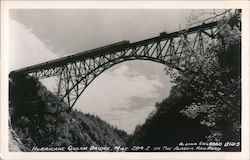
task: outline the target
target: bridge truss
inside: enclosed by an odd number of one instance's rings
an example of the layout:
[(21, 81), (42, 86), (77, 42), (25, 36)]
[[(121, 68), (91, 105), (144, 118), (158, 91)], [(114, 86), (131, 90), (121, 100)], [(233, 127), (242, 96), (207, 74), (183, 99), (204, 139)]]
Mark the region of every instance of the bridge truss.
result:
[[(198, 57), (203, 55), (206, 51), (209, 41), (216, 41), (216, 37), (223, 26), (217, 21), (205, 24), (202, 24), (197, 26), (171, 33), (162, 32), (159, 36), (133, 43), (126, 41), (119, 43), (84, 52), (50, 61), (18, 70), (12, 72), (11, 74), (17, 73), (28, 74), (39, 79), (43, 79), (49, 77), (58, 76), (59, 80), (57, 93), (66, 104), (71, 108), (73, 107), (77, 100), (84, 91), (96, 77), (109, 68), (121, 62), (132, 60), (147, 60), (157, 62), (180, 71), (178, 72), (183, 72), (189, 63), (197, 61)], [(192, 47), (192, 51), (188, 50)]]

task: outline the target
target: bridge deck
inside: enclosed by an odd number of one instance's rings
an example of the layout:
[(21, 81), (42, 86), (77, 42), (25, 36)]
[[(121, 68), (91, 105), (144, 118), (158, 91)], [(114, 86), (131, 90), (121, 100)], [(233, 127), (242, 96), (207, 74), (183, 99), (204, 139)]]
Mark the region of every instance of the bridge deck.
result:
[(133, 48), (139, 46), (152, 43), (159, 41), (159, 42), (163, 40), (179, 37), (181, 33), (182, 34), (187, 34), (185, 35), (191, 34), (197, 32), (197, 30), (204, 30), (213, 28), (217, 26), (218, 25), (218, 21), (217, 21), (209, 23), (200, 25), (186, 29), (174, 32), (167, 34), (160, 34), (160, 36), (158, 36), (148, 39), (132, 43), (129, 43), (129, 41), (124, 41), (116, 43), (106, 46), (90, 50), (65, 57), (60, 58), (46, 62), (27, 67), (17, 70), (11, 72), (11, 74), (18, 73), (25, 73), (25, 74), (37, 71), (44, 69), (48, 69), (54, 67), (58, 67), (70, 63), (82, 60), (96, 57), (102, 55), (108, 54), (110, 51), (115, 52), (121, 51), (127, 49)]

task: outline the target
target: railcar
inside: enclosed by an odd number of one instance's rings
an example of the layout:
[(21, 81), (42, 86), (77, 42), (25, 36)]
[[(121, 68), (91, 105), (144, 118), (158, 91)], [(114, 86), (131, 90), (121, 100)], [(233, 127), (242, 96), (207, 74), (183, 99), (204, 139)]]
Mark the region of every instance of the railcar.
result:
[(18, 70), (12, 71), (11, 74), (13, 74), (19, 72), (23, 72), (27, 73), (41, 69), (50, 68), (51, 66), (55, 67), (66, 64), (72, 61), (76, 61), (79, 59), (91, 58), (102, 54), (110, 50), (118, 50), (123, 47), (127, 47), (128, 44), (130, 44), (130, 42), (126, 40), (124, 41), (123, 41), (115, 43), (97, 48), (75, 54), (67, 55), (64, 57), (53, 60), (46, 62), (23, 68)]

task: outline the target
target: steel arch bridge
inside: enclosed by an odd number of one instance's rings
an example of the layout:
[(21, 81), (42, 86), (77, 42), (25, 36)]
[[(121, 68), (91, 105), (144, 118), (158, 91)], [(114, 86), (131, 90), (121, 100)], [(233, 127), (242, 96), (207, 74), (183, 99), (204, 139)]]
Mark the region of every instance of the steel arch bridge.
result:
[[(57, 93), (66, 104), (69, 105), (70, 109), (73, 107), (77, 100), (84, 91), (96, 77), (109, 68), (121, 62), (132, 60), (147, 60), (161, 63), (169, 67), (176, 69), (181, 72), (185, 70), (185, 66), (192, 62), (196, 61), (197, 56), (202, 56), (207, 48), (208, 41), (215, 40), (223, 25), (219, 24), (219, 20), (214, 22), (206, 23), (186, 29), (170, 33), (162, 32), (159, 36), (144, 40), (132, 43), (128, 41), (124, 41), (72, 55), (43, 63), (17, 70), (10, 73), (11, 74), (28, 74), (38, 79), (42, 79), (55, 76), (59, 77), (58, 89)], [(192, 47), (194, 52), (189, 52), (188, 48)]]

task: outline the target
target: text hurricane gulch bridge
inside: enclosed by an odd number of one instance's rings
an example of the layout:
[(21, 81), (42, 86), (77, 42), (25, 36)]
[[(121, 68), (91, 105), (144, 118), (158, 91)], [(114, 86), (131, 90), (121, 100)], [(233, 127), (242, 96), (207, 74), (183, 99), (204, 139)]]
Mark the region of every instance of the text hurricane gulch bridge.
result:
[[(132, 43), (128, 41), (124, 41), (105, 46), (65, 57), (17, 70), (11, 72), (10, 75), (19, 74), (28, 74), (39, 79), (43, 79), (48, 77), (57, 76), (59, 77), (59, 81), (57, 93), (61, 100), (70, 106), (69, 110), (73, 107), (77, 100), (89, 84), (100, 74), (107, 69), (121, 62), (132, 60), (148, 60), (160, 63), (172, 68), (176, 69), (181, 72), (185, 70), (185, 67), (188, 63), (196, 61), (196, 56), (202, 56), (206, 49), (208, 41), (215, 40), (223, 25), (219, 24), (219, 21), (215, 21), (206, 24), (204, 23), (200, 25), (186, 29), (170, 33), (162, 32), (159, 36), (144, 40)], [(192, 47), (195, 52), (188, 52), (188, 47)]]

